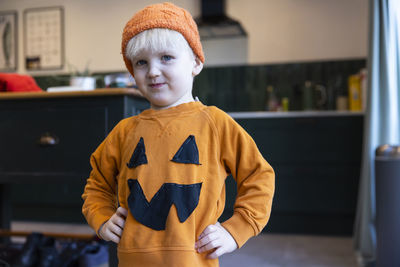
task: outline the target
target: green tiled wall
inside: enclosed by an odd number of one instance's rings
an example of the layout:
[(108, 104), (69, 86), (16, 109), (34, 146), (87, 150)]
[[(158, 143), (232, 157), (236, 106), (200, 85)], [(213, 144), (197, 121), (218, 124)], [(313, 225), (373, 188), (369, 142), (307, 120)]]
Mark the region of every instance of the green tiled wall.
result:
[[(276, 64), (220, 67), (211, 67), (205, 68), (195, 79), (193, 91), (193, 95), (198, 96), (201, 101), (208, 105), (215, 105), (228, 112), (237, 111), (256, 111), (265, 110), (266, 96), (266, 87), (270, 85), (274, 86), (278, 97), (289, 97), (290, 110), (297, 110), (301, 109), (301, 88), (305, 81), (309, 80), (326, 86), (331, 100), (322, 108), (327, 109), (335, 109), (334, 100), (337, 95), (343, 95), (347, 94), (347, 79), (349, 75), (354, 74), (366, 66), (366, 59), (350, 59), (348, 60), (324, 61)], [(68, 85), (69, 76), (64, 75), (62, 76), (39, 76), (35, 78), (39, 86), (44, 90), (51, 86), (55, 86)], [(109, 73), (94, 73), (98, 77), (97, 84), (98, 88), (104, 87), (103, 77)]]
[[(319, 62), (297, 63), (245, 66), (205, 68), (195, 80), (194, 85), (193, 94), (198, 96), (201, 101), (209, 105), (215, 105), (226, 111), (256, 111), (265, 110), (266, 96), (266, 86), (273, 85), (277, 93), (278, 97), (288, 97), (290, 100), (290, 109), (295, 110), (301, 109), (301, 88), (307, 80), (312, 81), (327, 87), (328, 95), (334, 100), (337, 95), (343, 95), (347, 94), (347, 77), (358, 72), (358, 71), (366, 66), (366, 59), (359, 59), (355, 60), (329, 61)], [(324, 108), (334, 109), (334, 103), (330, 102)]]

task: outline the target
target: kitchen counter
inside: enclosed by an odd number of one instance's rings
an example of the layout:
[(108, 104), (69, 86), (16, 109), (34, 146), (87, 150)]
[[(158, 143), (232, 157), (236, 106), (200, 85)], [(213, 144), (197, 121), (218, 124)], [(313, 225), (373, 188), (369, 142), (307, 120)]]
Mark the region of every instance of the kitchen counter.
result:
[(88, 97), (99, 96), (122, 95), (128, 95), (140, 97), (143, 97), (139, 90), (131, 88), (104, 88), (100, 89), (90, 90), (75, 91), (45, 92), (47, 91), (39, 92), (0, 92), (0, 100), (15, 99), (21, 99), (42, 98), (55, 98), (78, 97)]
[[(0, 196), (2, 200), (0, 204), (0, 228), (9, 228), (10, 212), (6, 211), (12, 207), (26, 207), (20, 212), (14, 208), (14, 215), (23, 216), (20, 220), (33, 218), (56, 219), (67, 221), (71, 217), (80, 218), (81, 193), (85, 180), (90, 171), (89, 159), (91, 154), (118, 122), (125, 118), (138, 114), (149, 107), (148, 101), (138, 95), (135, 89), (117, 88), (86, 91), (60, 92), (8, 92), (0, 93)], [(64, 215), (46, 209), (46, 207), (65, 211)], [(40, 205), (41, 213), (34, 209)], [(46, 201), (50, 201), (51, 205), (45, 206)], [(29, 159), (21, 161), (20, 157)]]
[[(15, 99), (51, 98), (81, 97), (107, 96), (116, 95), (128, 95), (140, 97), (143, 97), (139, 90), (131, 88), (100, 88), (102, 89), (76, 91), (50, 92), (42, 91), (44, 92), (0, 92), (0, 100)], [(361, 111), (349, 111), (323, 110), (325, 111), (299, 111), (277, 112), (262, 111), (248, 112), (229, 112), (228, 114), (235, 119), (251, 119), (274, 118), (318, 117), (329, 117), (352, 116), (361, 116), (365, 113)]]
[(354, 112), (356, 111), (345, 111), (327, 110), (322, 111), (299, 111), (277, 112), (260, 111), (252, 112), (230, 112), (229, 115), (235, 119), (250, 119), (273, 118), (293, 118), (300, 117), (298, 118), (305, 117), (329, 117), (352, 116), (360, 116), (365, 114), (361, 111)]
[[(0, 228), (9, 229), (11, 220), (34, 220), (60, 222), (85, 223), (81, 210), (82, 204), (81, 194), (91, 169), (89, 162), (90, 156), (118, 122), (125, 118), (136, 115), (148, 108), (149, 104), (135, 89), (118, 88), (112, 89), (108, 88), (88, 91), (0, 93)], [(116, 247), (110, 246), (110, 266), (117, 266), (116, 259)]]
[[(360, 174), (364, 113), (360, 112), (316, 111), (292, 112), (237, 112), (230, 114), (253, 138), (261, 153), (274, 169), (276, 174), (276, 188), (270, 221), (264, 231), (278, 233), (333, 235), (352, 235), (354, 223)], [(233, 194), (227, 193), (227, 201), (230, 205), (230, 213), (225, 212), (229, 215), (233, 213), (234, 199), (228, 197)], [(226, 189), (234, 193), (235, 186), (228, 185)]]
[[(88, 91), (20, 93), (0, 93), (0, 145), (2, 149), (0, 155), (0, 227), (9, 228), (12, 206), (14, 220), (37, 220), (82, 223), (81, 204), (82, 189), (90, 170), (89, 159), (91, 154), (113, 128), (121, 119), (138, 114), (149, 106), (147, 101), (135, 89), (111, 88)], [(360, 171), (363, 130), (363, 112), (337, 111), (311, 111), (261, 112), (233, 112), (229, 113), (253, 138), (263, 155), (273, 167), (277, 175), (276, 188), (271, 219), (265, 231), (278, 233), (351, 235), (353, 230)], [(233, 212), (235, 185), (231, 183), (226, 186), (228, 191), (227, 196), (226, 218)]]

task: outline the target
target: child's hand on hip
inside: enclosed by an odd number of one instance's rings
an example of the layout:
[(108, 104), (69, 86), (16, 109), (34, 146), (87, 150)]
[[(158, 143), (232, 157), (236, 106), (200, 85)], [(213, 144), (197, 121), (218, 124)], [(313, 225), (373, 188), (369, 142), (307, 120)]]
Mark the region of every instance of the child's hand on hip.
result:
[(207, 258), (215, 259), (226, 253), (229, 253), (237, 249), (237, 244), (229, 232), (218, 222), (216, 224), (210, 225), (206, 227), (204, 231), (200, 235), (198, 240), (195, 244), (195, 249), (200, 253), (208, 251), (211, 251)]
[(107, 241), (111, 241), (117, 243), (119, 243), (125, 223), (125, 219), (128, 213), (128, 212), (125, 208), (119, 207), (116, 212), (117, 213), (114, 213), (110, 219), (101, 226), (99, 231), (99, 235), (103, 240)]

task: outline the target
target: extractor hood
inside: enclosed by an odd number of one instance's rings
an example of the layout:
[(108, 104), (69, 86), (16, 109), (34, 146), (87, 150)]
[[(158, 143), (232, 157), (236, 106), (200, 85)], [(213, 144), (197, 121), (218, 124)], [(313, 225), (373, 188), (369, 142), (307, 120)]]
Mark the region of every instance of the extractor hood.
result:
[(223, 38), (246, 37), (247, 33), (239, 22), (225, 15), (225, 0), (200, 0), (201, 4), (201, 16), (195, 20), (198, 26), (200, 36), (202, 40), (210, 39)]

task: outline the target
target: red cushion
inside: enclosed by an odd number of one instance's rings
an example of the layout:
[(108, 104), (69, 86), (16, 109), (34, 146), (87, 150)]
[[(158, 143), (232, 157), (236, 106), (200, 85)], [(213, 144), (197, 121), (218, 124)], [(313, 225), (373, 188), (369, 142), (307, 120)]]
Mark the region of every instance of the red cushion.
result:
[(42, 91), (42, 90), (31, 76), (12, 73), (0, 73), (0, 91), (15, 92), (33, 92)]

